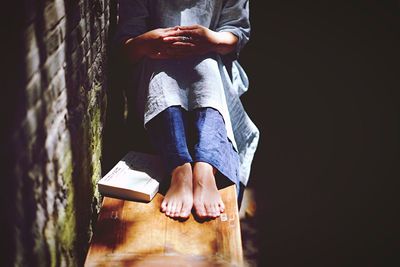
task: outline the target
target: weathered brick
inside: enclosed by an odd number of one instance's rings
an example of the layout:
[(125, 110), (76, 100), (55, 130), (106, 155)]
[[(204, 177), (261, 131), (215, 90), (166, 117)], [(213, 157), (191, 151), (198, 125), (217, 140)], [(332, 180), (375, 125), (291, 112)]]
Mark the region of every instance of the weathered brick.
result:
[(57, 26), (59, 30), (60, 37), (60, 41), (63, 42), (65, 41), (66, 35), (66, 30), (67, 32), (66, 25), (66, 19), (62, 19), (58, 25)]
[(36, 102), (34, 106), (30, 107), (28, 111), (27, 112), (26, 119), (22, 122), (22, 126), (21, 130), (28, 136), (32, 136), (36, 135), (39, 127), (43, 126), (39, 124), (43, 119), (44, 115), (43, 108), (43, 102), (40, 100)]
[(28, 83), (26, 87), (26, 91), (27, 105), (29, 107), (31, 107), (35, 105), (37, 101), (39, 101), (41, 99), (42, 91), (42, 87), (41, 78), (39, 73), (35, 73)]
[(66, 90), (65, 73), (65, 72), (64, 68), (61, 68), (52, 80), (48, 88), (46, 89), (49, 91), (51, 91), (54, 96), (59, 96), (62, 91)]
[(49, 33), (45, 40), (46, 53), (47, 57), (51, 56), (58, 48), (61, 43), (61, 38), (60, 29), (57, 27)]
[(86, 33), (86, 22), (83, 20), (81, 20), (79, 24), (68, 34), (68, 40), (67, 38), (68, 44), (68, 51), (74, 51), (80, 45), (82, 41), (85, 37)]
[[(66, 103), (63, 107), (63, 103), (59, 104), (61, 95), (66, 97), (65, 92), (65, 77), (58, 77), (60, 78), (53, 79), (52, 83), (49, 87), (45, 92), (43, 96), (44, 101), (45, 99), (46, 107), (46, 111), (47, 113), (53, 115), (49, 117), (58, 116), (58, 112), (59, 113), (64, 109), (66, 108)], [(59, 70), (61, 71), (59, 72), (63, 74), (63, 70)], [(46, 125), (47, 128), (50, 125)]]
[(76, 50), (72, 52), (73, 53), (69, 55), (67, 59), (67, 64), (69, 64), (69, 70), (75, 71), (75, 70), (79, 69), (79, 68), (84, 57), (84, 51), (82, 46), (80, 44), (76, 49)]
[(103, 15), (98, 18), (99, 23), (99, 27), (101, 31), (105, 28), (106, 22), (105, 17), (103, 12)]
[(24, 34), (25, 50), (27, 54), (33, 53), (37, 53), (38, 47), (35, 29), (35, 25), (36, 24), (32, 23), (25, 29)]
[(65, 15), (65, 8), (64, 1), (62, 0), (57, 0), (55, 1), (47, 4), (44, 10), (44, 12), (45, 30), (48, 31), (55, 27), (59, 22)]
[[(27, 15), (24, 30), (20, 33), (24, 42), (24, 55), (26, 62), (22, 77), (24, 85), (17, 89), (23, 91), (19, 109), (27, 111), (15, 124), (11, 146), (16, 153), (14, 171), (16, 201), (12, 204), (16, 214), (5, 227), (18, 234), (11, 243), (15, 245), (14, 266), (28, 266), (32, 263), (41, 266), (82, 266), (90, 230), (92, 205), (98, 205), (98, 194), (95, 189), (95, 181), (100, 177), (101, 138), (102, 124), (104, 108), (105, 85), (104, 69), (109, 15), (109, 1), (79, 0), (66, 1), (62, 0), (46, 0), (42, 1), (26, 0), (24, 6)], [(26, 203), (30, 203), (30, 209), (25, 209)], [(78, 188), (80, 193), (75, 195)]]
[(92, 44), (91, 48), (91, 52), (93, 55), (97, 55), (97, 54), (101, 53), (101, 47), (103, 44), (104, 40), (100, 39), (102, 38), (97, 38)]
[(95, 13), (96, 16), (99, 17), (103, 14), (105, 6), (104, 5), (104, 0), (97, 0), (93, 1), (93, 6)]
[(60, 97), (54, 103), (50, 110), (54, 110), (57, 116), (47, 116), (45, 122), (44, 121), (47, 131), (45, 146), (47, 154), (50, 159), (56, 157), (57, 155), (55, 152), (56, 147), (59, 142), (58, 137), (60, 126), (62, 129), (64, 121), (64, 117), (67, 111), (66, 108), (66, 100), (67, 98), (65, 93), (60, 95)]
[(101, 55), (99, 54), (96, 58), (92, 66), (91, 71), (94, 75), (93, 80), (92, 82), (96, 81), (98, 82), (102, 82), (103, 80), (104, 75), (103, 70), (103, 59)]
[[(108, 23), (110, 16), (110, 9), (108, 8), (106, 8), (104, 11), (103, 15), (104, 19), (104, 21)], [(108, 7), (108, 3), (107, 6)]]
[(36, 50), (32, 50), (30, 53), (26, 54), (25, 72), (26, 73), (24, 78), (25, 78), (28, 80), (32, 77), (34, 73), (38, 71), (40, 67), (40, 59), (39, 50), (35, 49)]
[(65, 49), (65, 45), (61, 44), (56, 52), (54, 53), (49, 57), (47, 59), (42, 69), (44, 75), (43, 79), (44, 77), (45, 86), (49, 86), (48, 85), (56, 74), (62, 67), (63, 69), (63, 64), (65, 60), (66, 54)]
[(88, 35), (86, 35), (86, 36), (83, 40), (81, 44), (81, 46), (83, 49), (85, 56), (87, 56), (90, 51), (91, 47), (91, 46)]
[(106, 36), (108, 36), (108, 28), (104, 28), (106, 29), (102, 30), (101, 34), (103, 42), (105, 42), (101, 45), (101, 49), (100, 53), (103, 55), (107, 55), (106, 54), (108, 48), (107, 46), (108, 44), (108, 39), (107, 41)]

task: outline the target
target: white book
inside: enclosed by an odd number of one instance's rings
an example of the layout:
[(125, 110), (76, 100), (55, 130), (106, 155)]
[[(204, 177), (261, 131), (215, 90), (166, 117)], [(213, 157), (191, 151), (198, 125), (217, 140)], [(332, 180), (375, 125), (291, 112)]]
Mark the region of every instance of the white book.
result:
[(128, 200), (151, 201), (159, 189), (159, 184), (163, 177), (164, 171), (159, 157), (154, 155), (132, 151), (127, 154), (102, 178), (98, 182), (98, 188), (100, 193), (104, 195)]

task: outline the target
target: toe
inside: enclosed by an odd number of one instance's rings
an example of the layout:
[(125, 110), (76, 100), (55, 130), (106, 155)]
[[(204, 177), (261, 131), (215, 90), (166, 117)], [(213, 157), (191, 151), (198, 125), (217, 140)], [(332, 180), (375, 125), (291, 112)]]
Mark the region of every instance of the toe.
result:
[(182, 218), (186, 218), (189, 217), (192, 206), (191, 207), (190, 203), (185, 202), (182, 206), (182, 208), (179, 216)]
[(214, 218), (218, 217), (220, 213), (219, 214), (219, 210), (216, 203), (212, 204), (212, 214), (213, 218)]
[(166, 212), (166, 215), (171, 217), (175, 209), (176, 205), (177, 204), (173, 201), (169, 202), (168, 204)]
[(205, 205), (206, 209), (207, 216), (213, 218), (215, 217), (215, 213), (213, 204), (207, 204)]
[(203, 203), (199, 203), (195, 205), (195, 210), (197, 215), (202, 218), (206, 217), (207, 215), (205, 207)]
[(225, 210), (225, 206), (223, 202), (222, 203), (222, 199), (218, 204), (220, 213), (223, 213)]
[(179, 214), (180, 219), (181, 218), (188, 218), (190, 215), (190, 211), (184, 210)]
[(183, 206), (182, 202), (178, 202), (180, 203), (177, 203), (175, 210), (172, 216), (175, 217), (179, 217), (182, 209), (182, 204)]
[(214, 209), (216, 218), (217, 217), (219, 217), (221, 212), (220, 213), (219, 204), (214, 204)]
[(164, 197), (164, 199), (161, 204), (161, 211), (165, 213), (167, 209), (167, 203), (168, 203), (166, 199)]

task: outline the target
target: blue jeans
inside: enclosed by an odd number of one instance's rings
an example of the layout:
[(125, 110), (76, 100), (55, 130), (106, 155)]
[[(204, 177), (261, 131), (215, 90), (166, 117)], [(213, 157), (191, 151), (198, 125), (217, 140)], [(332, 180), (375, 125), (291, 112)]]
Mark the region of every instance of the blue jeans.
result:
[(187, 111), (179, 106), (171, 106), (163, 111), (145, 125), (147, 129), (151, 141), (161, 157), (169, 175), (177, 167), (183, 165), (184, 163), (205, 162), (210, 164), (217, 169), (216, 181), (219, 188), (233, 183), (237, 185), (237, 189), (239, 193), (239, 156), (232, 144), (227, 137), (226, 129), (222, 115), (216, 110), (212, 108), (201, 108), (191, 111)]

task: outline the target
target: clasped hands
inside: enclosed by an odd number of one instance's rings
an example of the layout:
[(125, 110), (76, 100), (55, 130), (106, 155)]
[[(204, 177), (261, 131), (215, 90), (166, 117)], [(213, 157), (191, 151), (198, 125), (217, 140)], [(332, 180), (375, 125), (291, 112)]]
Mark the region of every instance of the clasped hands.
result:
[(193, 25), (189, 26), (179, 26), (168, 28), (160, 28), (145, 33), (135, 38), (127, 40), (125, 44), (128, 48), (128, 53), (133, 61), (144, 56), (155, 59), (183, 58), (193, 56), (205, 54), (209, 52), (216, 52), (222, 54), (226, 54), (233, 50), (237, 42), (237, 37), (229, 32), (216, 32), (200, 25)]
[(180, 26), (169, 28), (156, 29), (149, 32), (145, 36), (147, 40), (147, 56), (154, 59), (182, 58), (183, 57), (192, 56), (206, 53), (212, 51), (214, 47), (218, 45), (218, 40), (216, 33), (200, 25), (194, 25), (192, 26)]

